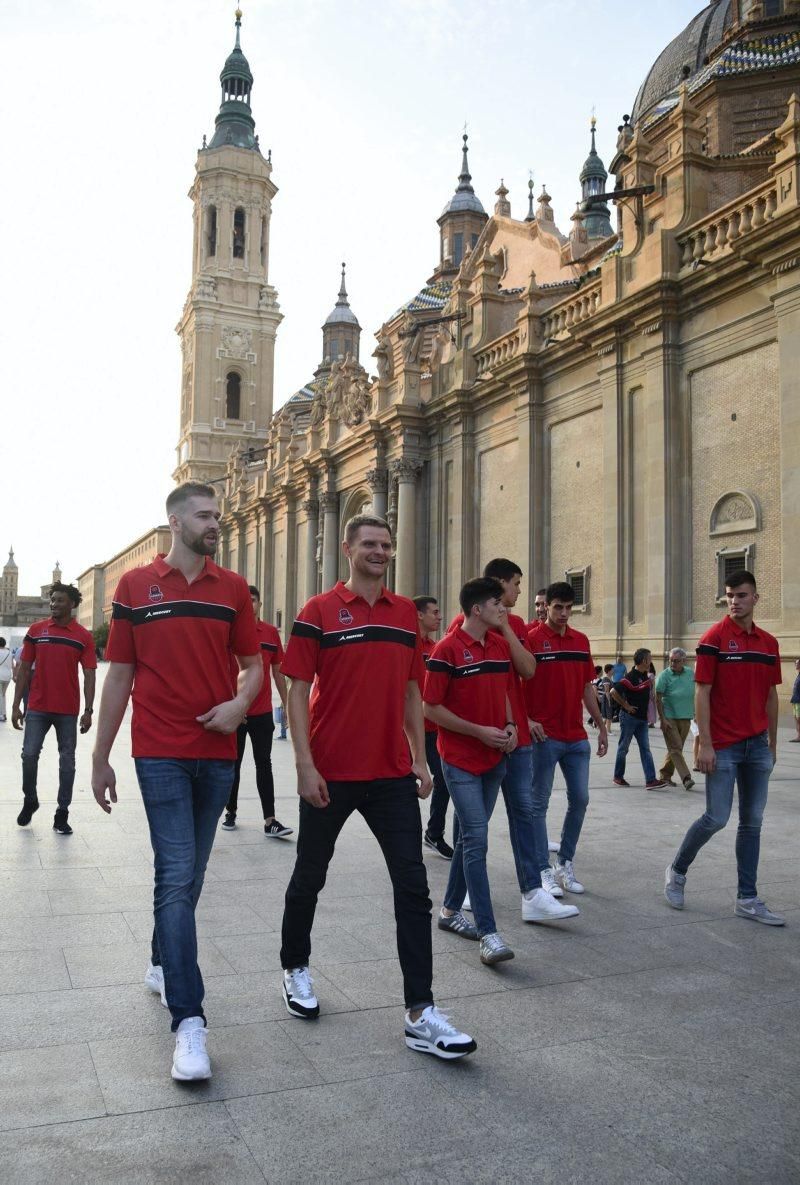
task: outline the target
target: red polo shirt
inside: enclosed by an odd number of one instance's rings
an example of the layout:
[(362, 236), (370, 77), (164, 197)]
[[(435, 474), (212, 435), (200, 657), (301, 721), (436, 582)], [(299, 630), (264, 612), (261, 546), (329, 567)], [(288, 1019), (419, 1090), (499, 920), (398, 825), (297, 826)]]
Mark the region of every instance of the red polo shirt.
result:
[(248, 585), (242, 577), (206, 559), (203, 573), (189, 585), (184, 575), (159, 556), (152, 563), (123, 574), (113, 599), (113, 614), (106, 655), (109, 661), (134, 665), (132, 736), (134, 757), (236, 759), (236, 736), (205, 730), (196, 717), (233, 698), (231, 671), (234, 655), (253, 656), (260, 651)]
[[(515, 682), (508, 643), (498, 632), (488, 631), (482, 644), (476, 641), (459, 626), (437, 643), (429, 659), (423, 699), (425, 703), (444, 706), (460, 718), (476, 724), (504, 728), (508, 718), (506, 711), (506, 696), (511, 701)], [(483, 744), (479, 739), (438, 726), (437, 749), (445, 762), (474, 774), (480, 774), (494, 767), (503, 757), (502, 753)]]
[(529, 631), (529, 642), (538, 664), (533, 679), (524, 684), (527, 709), (530, 717), (542, 725), (548, 737), (567, 743), (584, 740), (587, 736), (583, 723), (583, 695), (586, 684), (594, 681), (595, 675), (588, 637), (567, 625), (563, 636), (546, 622), (537, 622)]
[(280, 666), (284, 657), (284, 652), (279, 633), (274, 626), (260, 620), (256, 620), (256, 627), (264, 668), (264, 682), (261, 689), (248, 710), (248, 717), (263, 715), (272, 713), (272, 698), (271, 675), (272, 667)]
[(309, 710), (311, 750), (317, 770), (328, 781), (363, 781), (407, 777), (411, 771), (411, 756), (403, 725), (407, 683), (421, 680), (423, 665), (419, 640), (417, 611), (412, 601), (383, 589), (373, 607), (339, 581), (331, 590), (314, 597), (303, 607), (294, 623), (281, 670), (286, 676), (313, 684)]
[(78, 666), (88, 669), (96, 669), (97, 663), (92, 635), (73, 619), (64, 627), (50, 618), (31, 624), (25, 637), (20, 661), (36, 665), (35, 677), (31, 680), (28, 708), (37, 712), (78, 716), (80, 705)]
[(770, 688), (782, 682), (778, 641), (754, 623), (749, 634), (727, 615), (703, 635), (698, 643), (695, 679), (696, 684), (711, 684), (710, 705), (710, 731), (714, 748), (722, 748), (757, 735), (768, 729), (766, 703)]
[[(526, 680), (517, 675), (512, 662), (511, 671), (512, 684), (509, 696), (512, 708), (512, 715), (517, 727), (518, 741), (518, 747), (530, 746), (532, 742), (528, 721), (528, 713), (526, 708), (525, 693)], [(529, 652), (531, 652), (528, 636), (528, 628), (523, 618), (507, 611), (507, 619), (516, 637)], [(448, 633), (463, 626), (464, 620), (464, 614), (459, 614), (451, 623), (448, 629)], [(497, 633), (502, 637), (499, 631), (491, 631)]]
[[(424, 695), (424, 687), (425, 677), (430, 656), (436, 644), (437, 643), (426, 638), (420, 638), (419, 643), (420, 652), (423, 662), (423, 669), (420, 675), (419, 681), (420, 693)], [(435, 733), (438, 731), (437, 726), (430, 721), (426, 717), (424, 722), (426, 733)]]

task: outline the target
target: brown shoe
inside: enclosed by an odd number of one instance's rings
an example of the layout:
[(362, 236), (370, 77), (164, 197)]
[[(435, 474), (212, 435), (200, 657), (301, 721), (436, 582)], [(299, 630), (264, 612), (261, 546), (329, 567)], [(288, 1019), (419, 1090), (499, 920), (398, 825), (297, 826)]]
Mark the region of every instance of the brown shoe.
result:
[(669, 783), (666, 782), (660, 779), (655, 779), (657, 780), (647, 782), (645, 788), (648, 790), (660, 790), (666, 788)]
[(613, 781), (615, 785), (624, 787), (628, 787), (631, 785), (624, 778), (620, 778), (614, 777)]

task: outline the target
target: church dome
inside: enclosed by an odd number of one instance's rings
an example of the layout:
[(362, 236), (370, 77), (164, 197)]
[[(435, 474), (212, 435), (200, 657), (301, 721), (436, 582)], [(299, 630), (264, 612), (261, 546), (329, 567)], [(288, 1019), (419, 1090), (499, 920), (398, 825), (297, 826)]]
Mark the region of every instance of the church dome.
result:
[(359, 323), (349, 304), (345, 283), (345, 263), (342, 263), (341, 284), (336, 305), (324, 322), (323, 328), (338, 324), (346, 324), (354, 326), (360, 330)]
[(469, 211), (485, 216), (485, 211), (471, 184), (472, 179), (468, 167), (468, 137), (466, 132), (463, 136), (462, 159), (462, 166), (458, 185), (453, 195), (446, 204), (440, 217), (444, 219), (445, 215)]
[(688, 82), (703, 69), (706, 58), (718, 48), (733, 23), (732, 0), (712, 0), (660, 54), (649, 71), (639, 91), (632, 110), (632, 122), (636, 122), (644, 116), (656, 113), (660, 104), (675, 94), (682, 81)]

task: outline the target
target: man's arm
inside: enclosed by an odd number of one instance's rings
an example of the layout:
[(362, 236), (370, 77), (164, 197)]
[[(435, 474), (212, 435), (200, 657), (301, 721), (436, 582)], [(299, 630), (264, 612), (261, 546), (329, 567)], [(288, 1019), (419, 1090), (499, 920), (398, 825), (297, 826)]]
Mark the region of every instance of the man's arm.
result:
[(506, 724), (504, 729), (507, 739), (507, 743), (503, 751), (509, 754), (517, 748), (518, 742), (518, 727), (514, 719), (514, 714), (510, 699), (506, 694), (505, 704), (506, 718)]
[(412, 757), (412, 772), (418, 783), (418, 796), (422, 799), (427, 798), (432, 789), (432, 779), (426, 763), (425, 748), (424, 719), (419, 684), (415, 678), (406, 683), (404, 706), (404, 730), (410, 746)]
[(659, 719), (662, 730), (666, 727), (666, 718), (664, 714), (664, 709), (663, 696), (660, 692), (656, 691), (655, 696), (656, 706)]
[(309, 736), (309, 699), (312, 683), (292, 678), (288, 695), (288, 713), (297, 773), (297, 791), (299, 796), (315, 808), (325, 808), (330, 802), (326, 781), (316, 769), (310, 747)]
[(235, 732), (246, 716), (247, 710), (262, 686), (264, 675), (262, 657), (258, 654), (254, 655), (236, 656), (240, 669), (237, 682), (237, 693), (234, 698), (216, 706), (197, 718), (206, 730), (229, 734)]
[(92, 788), (97, 803), (107, 813), (111, 812), (111, 804), (117, 802), (115, 773), (109, 762), (110, 752), (122, 721), (130, 695), (134, 678), (135, 664), (128, 664), (111, 662), (105, 679), (98, 720), (95, 747), (93, 755)]
[(96, 685), (96, 670), (92, 668), (84, 670), (84, 712), (80, 720), (80, 731), (83, 735), (91, 729), (92, 721), (92, 714), (94, 702)]
[(766, 711), (768, 722), (768, 728), (769, 746), (772, 752), (774, 760), (777, 760), (777, 732), (779, 712), (779, 701), (777, 687), (774, 685), (770, 687), (766, 703)]
[(500, 628), (502, 635), (509, 645), (512, 664), (518, 676), (527, 681), (534, 676), (536, 668), (536, 660), (532, 653), (524, 646), (513, 630), (506, 616)]
[(699, 737), (698, 770), (707, 774), (714, 771), (716, 763), (716, 758), (711, 739), (710, 728), (710, 705), (711, 683), (695, 683), (695, 719), (698, 727)]
[(635, 708), (631, 705), (617, 692), (616, 688), (612, 686), (610, 690), (610, 697), (621, 706), (623, 710), (630, 714), (635, 714)]
[(584, 687), (583, 702), (591, 718), (598, 730), (598, 737), (597, 756), (604, 757), (608, 749), (608, 739), (606, 726), (600, 710), (595, 686), (588, 681)]
[(281, 672), (279, 666), (276, 665), (271, 668), (272, 672), (272, 676), (281, 701), (282, 706), (285, 713), (287, 710), (287, 697), (288, 693), (286, 677)]
[(451, 731), (474, 737), (489, 747), (503, 750), (507, 744), (509, 739), (505, 730), (470, 722), (457, 716), (449, 709), (440, 704), (436, 705), (425, 702), (423, 706), (425, 717), (438, 726), (443, 727)]
[(20, 710), (22, 700), (30, 685), (31, 663), (20, 661), (17, 668), (14, 697), (12, 707), (12, 724), (15, 729), (21, 730), (24, 717), (24, 712)]

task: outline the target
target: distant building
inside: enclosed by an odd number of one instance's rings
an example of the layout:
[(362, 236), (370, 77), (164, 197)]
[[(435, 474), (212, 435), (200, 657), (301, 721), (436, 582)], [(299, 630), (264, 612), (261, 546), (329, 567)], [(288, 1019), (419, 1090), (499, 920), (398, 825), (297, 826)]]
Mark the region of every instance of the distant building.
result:
[(19, 573), (12, 546), (9, 552), (9, 556), (0, 576), (0, 627), (25, 627), (50, 615), (49, 594), (50, 584), (62, 581), (62, 572), (57, 560), (50, 581), (40, 587), (40, 592), (35, 595), (20, 595), (18, 591)]
[(171, 545), (171, 533), (167, 524), (153, 528), (104, 563), (92, 566), (81, 573), (76, 582), (83, 599), (77, 613), (77, 621), (86, 628), (92, 630), (104, 622), (110, 621), (113, 595), (122, 574), (131, 569), (150, 563), (159, 554), (167, 554)]

